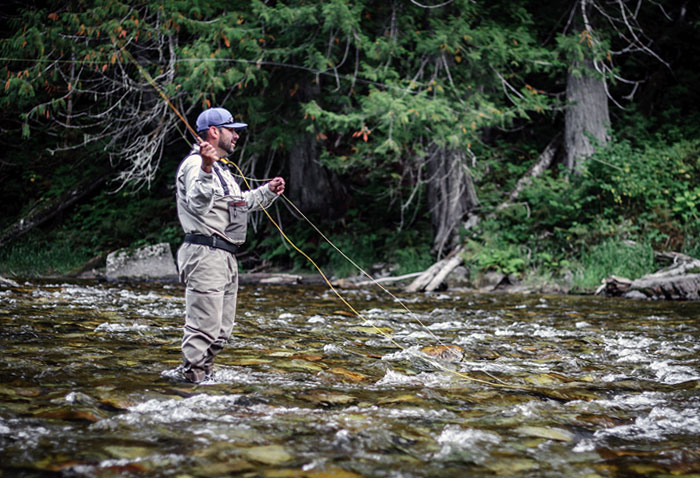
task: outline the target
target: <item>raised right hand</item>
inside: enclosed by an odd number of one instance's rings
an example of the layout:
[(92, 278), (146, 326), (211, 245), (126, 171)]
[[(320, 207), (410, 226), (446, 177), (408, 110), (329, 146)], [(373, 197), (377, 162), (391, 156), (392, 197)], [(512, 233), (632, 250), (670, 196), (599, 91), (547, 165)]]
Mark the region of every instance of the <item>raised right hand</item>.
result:
[(202, 158), (202, 162), (201, 169), (208, 173), (211, 173), (213, 163), (219, 159), (216, 149), (209, 143), (200, 139), (199, 141), (200, 151), (200, 155)]

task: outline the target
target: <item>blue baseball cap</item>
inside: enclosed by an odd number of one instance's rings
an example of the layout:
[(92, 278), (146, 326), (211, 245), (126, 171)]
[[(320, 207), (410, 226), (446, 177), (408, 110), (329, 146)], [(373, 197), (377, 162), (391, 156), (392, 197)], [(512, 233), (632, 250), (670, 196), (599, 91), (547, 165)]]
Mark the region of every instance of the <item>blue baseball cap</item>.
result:
[(198, 117), (196, 121), (197, 132), (206, 130), (211, 126), (227, 128), (240, 129), (246, 128), (248, 125), (244, 123), (235, 122), (231, 113), (224, 108), (219, 107), (215, 107), (203, 111)]

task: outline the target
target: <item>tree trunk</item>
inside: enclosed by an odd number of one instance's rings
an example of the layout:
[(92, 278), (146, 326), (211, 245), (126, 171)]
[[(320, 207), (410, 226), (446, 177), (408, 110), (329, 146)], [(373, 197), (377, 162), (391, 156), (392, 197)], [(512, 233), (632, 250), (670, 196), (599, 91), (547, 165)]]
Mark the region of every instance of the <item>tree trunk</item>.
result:
[[(307, 213), (318, 213), (322, 219), (335, 219), (344, 215), (347, 208), (346, 201), (347, 196), (345, 188), (335, 173), (322, 165), (320, 161), (320, 149), (317, 138), (306, 131), (302, 130), (297, 132), (299, 140), (291, 148), (289, 152), (289, 196), (301, 210)], [(306, 79), (298, 85), (299, 91), (296, 96), (299, 102), (307, 102), (319, 96), (320, 92), (318, 84)]]
[(307, 134), (300, 139), (292, 148), (289, 154), (289, 161), (290, 165), (289, 180), (290, 197), (304, 213), (319, 213), (325, 219), (332, 219), (342, 216), (345, 212), (346, 207), (345, 200), (345, 190), (335, 174), (323, 166), (319, 160), (319, 147), (315, 138)]
[(433, 249), (439, 259), (446, 248), (451, 249), (456, 245), (459, 229), (466, 215), (479, 204), (471, 174), (467, 166), (465, 152), (456, 150), (449, 150), (433, 145), (429, 150), (428, 158), (426, 162), (427, 179), (427, 196), (434, 236)]
[(584, 160), (595, 152), (596, 143), (600, 146), (605, 145), (609, 138), (607, 129), (610, 124), (607, 93), (604, 79), (595, 71), (592, 60), (588, 59), (583, 61), (574, 60), (570, 65), (567, 81), (566, 95), (568, 105), (565, 117), (565, 144), (566, 148), (565, 165), (569, 170), (578, 171)]

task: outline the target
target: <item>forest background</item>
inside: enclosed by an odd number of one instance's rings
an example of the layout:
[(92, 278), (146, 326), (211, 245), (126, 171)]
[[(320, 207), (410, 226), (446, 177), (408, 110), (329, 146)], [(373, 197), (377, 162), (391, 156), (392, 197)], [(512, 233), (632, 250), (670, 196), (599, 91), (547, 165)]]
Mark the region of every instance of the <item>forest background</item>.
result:
[[(290, 200), (351, 258), (367, 269), (381, 264), (394, 275), (422, 270), (460, 245), (472, 279), (492, 269), (530, 283), (561, 282), (575, 291), (591, 290), (611, 273), (634, 278), (654, 269), (654, 251), (678, 251), (700, 258), (698, 211), (700, 203), (700, 93), (700, 5), (688, 0), (555, 0), (497, 0), (285, 1), (67, 1), (57, 2), (8, 2), (2, 10), (0, 48), (3, 93), (0, 103), (0, 275), (21, 276), (68, 274), (99, 263), (113, 249), (167, 241), (176, 249), (183, 238), (175, 212), (173, 175), (194, 139), (147, 78), (154, 82), (191, 123), (204, 107), (224, 106), (249, 125), (232, 157), (250, 177), (285, 176)], [(307, 261), (286, 244), (263, 215), (255, 214), (241, 261), (243, 270), (309, 270)], [(355, 272), (285, 201), (277, 201), (272, 214), (289, 236), (332, 275), (342, 277)]]

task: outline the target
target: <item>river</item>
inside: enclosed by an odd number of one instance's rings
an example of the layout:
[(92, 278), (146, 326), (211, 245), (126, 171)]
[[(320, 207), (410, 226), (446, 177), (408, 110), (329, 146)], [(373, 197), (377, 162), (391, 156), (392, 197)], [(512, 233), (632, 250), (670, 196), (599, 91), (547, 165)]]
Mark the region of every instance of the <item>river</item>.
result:
[(341, 292), (362, 316), (354, 315), (327, 288), (243, 285), (240, 292), (238, 318), (230, 344), (218, 358), (213, 377), (198, 386), (181, 381), (178, 372), (184, 305), (181, 285), (33, 281), (16, 288), (0, 289), (0, 477), (216, 477), (220, 476), (336, 478), (371, 477), (699, 477), (700, 468), (700, 303), (638, 301), (595, 297), (487, 294), (459, 291), (401, 296), (401, 304), (381, 291), (349, 290)]

